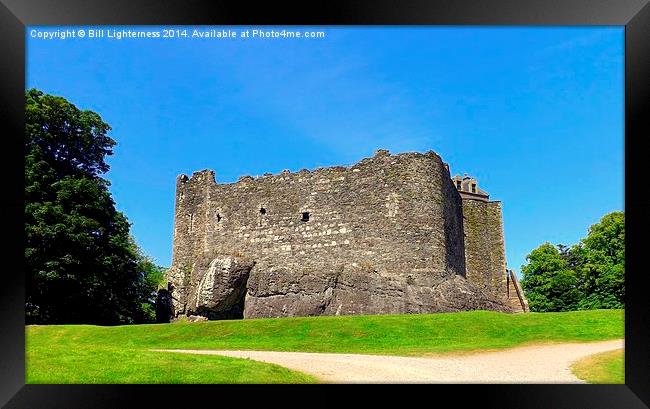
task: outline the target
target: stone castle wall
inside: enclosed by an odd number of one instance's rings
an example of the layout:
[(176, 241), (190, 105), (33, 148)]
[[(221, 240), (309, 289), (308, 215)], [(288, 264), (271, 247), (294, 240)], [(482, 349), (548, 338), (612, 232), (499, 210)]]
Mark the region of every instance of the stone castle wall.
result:
[(466, 278), (477, 286), (496, 297), (507, 297), (507, 284), (505, 246), (503, 230), (501, 202), (497, 201), (490, 202), (472, 199), (464, 199), (462, 204), (464, 220), (465, 246)]
[[(220, 282), (243, 282), (245, 295), (239, 304), (226, 312), (224, 316), (240, 313), (246, 318), (280, 316), (399, 313), (446, 311), (480, 308), (504, 309), (494, 298), (465, 281), (466, 257), (474, 264), (474, 251), (467, 252), (464, 234), (474, 234), (474, 226), (469, 230), (463, 228), (463, 213), (465, 206), (451, 180), (447, 166), (435, 152), (390, 155), (387, 151), (379, 151), (376, 155), (349, 167), (332, 167), (294, 173), (287, 172), (255, 178), (245, 176), (235, 183), (216, 184), (213, 171), (195, 172), (190, 179), (183, 174), (177, 178), (173, 257), (170, 279), (173, 284), (176, 314), (196, 313), (206, 303), (203, 294), (213, 292)], [(252, 265), (246, 272), (232, 274), (235, 265)], [(493, 234), (491, 227), (480, 227), (476, 232)], [(490, 208), (488, 216), (496, 218), (501, 214)], [(500, 265), (496, 255), (490, 266)], [(242, 289), (237, 289), (228, 293), (230, 297)]]

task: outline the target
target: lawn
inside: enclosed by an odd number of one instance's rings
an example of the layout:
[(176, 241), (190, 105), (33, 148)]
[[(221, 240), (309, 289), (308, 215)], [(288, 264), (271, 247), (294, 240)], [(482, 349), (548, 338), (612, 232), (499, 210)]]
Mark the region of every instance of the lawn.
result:
[(485, 311), (433, 314), (286, 318), (102, 327), (82, 325), (76, 326), (30, 326), (26, 327), (27, 383), (96, 383), (251, 382), (255, 383), (278, 382), (314, 382), (311, 377), (275, 366), (250, 361), (214, 356), (182, 355), (148, 351), (151, 349), (236, 349), (408, 355), (417, 355), (505, 348), (532, 343), (597, 341), (624, 337), (624, 310), (597, 310), (576, 312), (513, 314)]
[(313, 377), (275, 365), (248, 360), (216, 356), (204, 356), (184, 354), (172, 354), (120, 347), (111, 347), (100, 344), (78, 344), (74, 342), (65, 342), (49, 343), (45, 339), (36, 341), (32, 339), (27, 349), (27, 384), (62, 384), (169, 383), (312, 383), (316, 381)]
[(620, 349), (618, 350), (606, 352), (588, 357), (577, 362), (571, 368), (574, 374), (579, 378), (594, 384), (625, 384), (624, 380), (625, 376), (624, 371), (624, 351)]

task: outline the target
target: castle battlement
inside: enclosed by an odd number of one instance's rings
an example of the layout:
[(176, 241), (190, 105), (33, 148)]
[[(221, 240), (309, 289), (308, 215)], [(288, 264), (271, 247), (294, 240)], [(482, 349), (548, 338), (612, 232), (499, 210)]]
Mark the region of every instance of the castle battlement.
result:
[[(239, 176), (238, 181), (227, 183), (218, 183), (215, 176), (215, 172), (209, 169), (193, 172), (190, 178), (187, 174), (181, 174), (177, 176), (177, 180), (186, 183), (194, 180), (204, 182), (212, 180), (215, 184), (226, 185), (233, 185), (242, 182), (269, 180), (275, 178), (283, 178), (293, 175), (300, 175), (305, 176), (315, 174), (326, 175), (332, 173), (358, 170), (362, 167), (369, 164), (375, 163), (374, 158), (391, 158), (394, 160), (406, 160), (427, 157), (432, 158), (436, 158), (442, 162), (441, 157), (433, 151), (429, 151), (425, 153), (411, 152), (392, 154), (387, 150), (380, 149), (376, 151), (374, 157), (365, 158), (354, 164), (346, 166), (339, 165), (318, 167), (312, 170), (304, 168), (296, 172), (286, 169), (276, 174), (268, 173), (256, 176), (246, 175)], [(445, 162), (445, 166), (448, 171), (448, 166)]]

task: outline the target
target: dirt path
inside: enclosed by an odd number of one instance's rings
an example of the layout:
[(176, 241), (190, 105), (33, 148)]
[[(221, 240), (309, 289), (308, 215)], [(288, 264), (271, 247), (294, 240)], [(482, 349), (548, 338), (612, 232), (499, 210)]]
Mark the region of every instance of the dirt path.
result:
[(528, 346), (493, 352), (486, 352), (458, 355), (444, 355), (433, 357), (409, 357), (374, 355), (260, 351), (161, 350), (157, 351), (199, 354), (210, 354), (241, 358), (246, 358), (279, 365), (313, 375), (326, 382), (343, 383), (535, 383), (584, 383), (572, 374), (569, 368), (573, 362), (587, 356), (601, 352), (624, 348), (624, 340), (585, 343), (572, 343)]

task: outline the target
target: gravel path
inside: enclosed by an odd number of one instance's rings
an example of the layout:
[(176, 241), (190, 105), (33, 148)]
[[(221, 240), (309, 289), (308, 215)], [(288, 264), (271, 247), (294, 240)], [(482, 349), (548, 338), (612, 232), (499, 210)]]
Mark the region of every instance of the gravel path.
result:
[(313, 375), (325, 382), (342, 383), (550, 383), (584, 383), (572, 374), (569, 368), (572, 363), (584, 357), (594, 354), (624, 348), (624, 339), (611, 341), (584, 343), (572, 343), (526, 346), (501, 351), (451, 355), (442, 355), (431, 357), (410, 357), (375, 355), (263, 351), (157, 350), (171, 352), (219, 355), (240, 358), (246, 358), (279, 365)]

